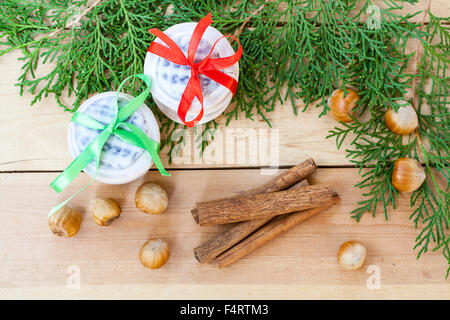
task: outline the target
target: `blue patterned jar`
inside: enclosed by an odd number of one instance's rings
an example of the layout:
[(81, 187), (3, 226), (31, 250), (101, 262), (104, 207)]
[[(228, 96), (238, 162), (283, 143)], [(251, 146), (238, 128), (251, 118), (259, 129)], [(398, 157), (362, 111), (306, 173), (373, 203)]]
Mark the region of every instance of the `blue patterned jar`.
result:
[[(128, 144), (115, 135), (111, 135), (103, 147), (100, 161), (100, 165), (97, 173), (96, 180), (109, 184), (121, 184), (130, 182), (144, 175), (152, 167), (153, 162), (148, 152), (136, 146)], [(114, 118), (114, 106), (117, 92), (105, 92), (96, 95), (83, 102), (78, 111), (87, 115), (105, 125), (109, 124)], [(69, 126), (68, 135), (68, 142), (70, 154), (75, 158), (100, 134), (101, 130), (96, 130), (85, 127), (77, 123), (71, 122)], [(125, 121), (133, 124), (141, 129), (150, 139), (160, 142), (160, 137), (159, 127), (151, 110), (144, 103)], [(119, 93), (119, 108), (133, 99), (133, 97), (123, 93)], [(83, 170), (91, 177), (95, 177), (95, 159)]]

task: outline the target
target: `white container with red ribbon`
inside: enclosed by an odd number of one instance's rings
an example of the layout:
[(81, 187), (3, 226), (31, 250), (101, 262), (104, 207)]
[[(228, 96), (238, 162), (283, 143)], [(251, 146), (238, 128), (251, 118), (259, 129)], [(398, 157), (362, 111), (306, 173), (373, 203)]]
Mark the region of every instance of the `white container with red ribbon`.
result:
[(147, 53), (144, 66), (144, 72), (152, 81), (151, 93), (154, 100), (162, 112), (172, 120), (190, 127), (208, 122), (219, 116), (228, 106), (237, 87), (237, 82), (239, 75), (239, 66), (238, 61), (242, 54), (242, 49), (239, 43), (239, 49), (235, 52), (228, 40), (216, 29), (210, 26), (212, 22), (210, 13), (198, 23), (190, 22), (175, 25), (162, 32), (157, 29), (150, 29), (151, 33), (157, 36), (150, 46)]

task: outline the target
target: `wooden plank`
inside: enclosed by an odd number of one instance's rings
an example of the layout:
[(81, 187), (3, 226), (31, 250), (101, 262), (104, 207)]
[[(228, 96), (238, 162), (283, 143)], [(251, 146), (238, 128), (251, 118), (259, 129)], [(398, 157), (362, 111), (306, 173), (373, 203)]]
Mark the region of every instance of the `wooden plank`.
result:
[[(394, 11), (394, 12), (401, 15), (411, 14), (415, 13), (419, 11), (424, 11), (427, 5), (428, 0), (420, 0), (413, 4), (405, 2), (401, 3), (397, 1), (398, 5), (402, 8)], [(446, 0), (432, 0), (430, 8), (431, 12), (436, 16), (441, 17), (448, 17), (450, 12), (450, 3)], [(384, 0), (376, 0), (372, 1), (373, 5), (385, 9), (389, 7)], [(423, 17), (422, 13), (410, 18), (410, 21), (415, 22), (421, 22)], [(363, 6), (365, 1), (359, 1), (356, 7), (360, 10)], [(425, 22), (429, 21), (428, 16), (425, 20)]]
[[(318, 117), (322, 109), (311, 107), (305, 112), (301, 112), (304, 106), (300, 101), (295, 107), (298, 111), (298, 116), (294, 116), (292, 106), (289, 102), (284, 105), (277, 103), (275, 111), (267, 114), (273, 128), (272, 131), (263, 120), (257, 117), (255, 122), (246, 118), (241, 114), (239, 120), (233, 120), (227, 128), (225, 124), (224, 116), (217, 118), (219, 125), (215, 141), (208, 147), (204, 158), (198, 157), (198, 144), (192, 129), (188, 131), (185, 140), (187, 144), (183, 149), (183, 153), (178, 156), (170, 167), (175, 168), (247, 166), (288, 165), (295, 165), (297, 159), (313, 157), (319, 165), (350, 165), (349, 160), (345, 158), (345, 152), (337, 150), (334, 139), (325, 139), (329, 130), (339, 124), (329, 116)], [(20, 67), (15, 61), (19, 53), (13, 53), (0, 59), (5, 61), (6, 68), (3, 79), (0, 79), (0, 105), (2, 109), (0, 116), (0, 142), (2, 149), (0, 156), (0, 171), (43, 170), (63, 170), (71, 161), (66, 140), (67, 130), (71, 114), (60, 109), (52, 97), (45, 98), (30, 108), (29, 103), (33, 98), (31, 94), (25, 93), (23, 97), (18, 96), (18, 89), (14, 86), (15, 78)], [(168, 166), (167, 148), (160, 153), (164, 164)], [(349, 148), (348, 140), (343, 144), (342, 150)]]
[[(154, 171), (135, 183), (119, 186), (109, 186), (96, 183), (72, 201), (71, 205), (83, 213), (83, 222), (79, 233), (74, 238), (64, 239), (53, 236), (47, 226), (47, 213), (49, 208), (89, 181), (83, 174), (61, 196), (53, 193), (47, 185), (58, 173), (0, 173), (0, 248), (0, 298), (157, 298), (166, 299), (227, 298), (246, 299), (269, 298), (356, 298), (360, 299), (373, 298), (391, 299), (396, 298), (450, 298), (450, 282), (444, 280), (446, 264), (440, 253), (429, 253), (417, 262), (412, 246), (418, 232), (409, 220), (408, 195), (402, 195), (398, 210), (389, 212), (390, 221), (386, 222), (382, 214), (373, 219), (367, 214), (359, 224), (349, 218), (349, 213), (361, 198), (361, 191), (352, 187), (358, 179), (356, 169), (326, 169), (320, 168), (311, 183), (332, 183), (343, 199), (341, 204), (303, 223), (227, 268), (223, 269), (197, 263), (191, 251), (194, 247), (220, 230), (218, 227), (200, 227), (195, 224), (189, 212), (195, 202), (230, 196), (240, 191), (255, 187), (270, 179), (257, 169), (211, 170), (172, 170), (172, 177), (162, 177)], [(169, 192), (169, 206), (167, 212), (157, 216), (144, 215), (134, 207), (134, 192), (142, 181), (157, 181)], [(137, 257), (140, 246), (150, 237), (160, 237), (169, 241), (172, 251), (168, 264), (157, 270), (150, 270), (141, 266)], [(118, 200), (123, 210), (122, 217), (109, 227), (98, 227), (91, 219), (86, 207), (90, 199), (97, 196), (108, 196)], [(361, 270), (350, 272), (339, 271), (336, 261), (336, 253), (340, 244), (348, 240), (358, 240), (366, 244), (369, 257)], [(371, 264), (381, 271), (381, 289), (368, 289), (367, 284)], [(70, 289), (66, 286), (71, 268), (79, 268), (82, 286), (78, 289)]]
[[(15, 60), (21, 55), (18, 51), (0, 58), (4, 76), (0, 81), (0, 105), (2, 109), (0, 116), (0, 141), (2, 148), (0, 155), (0, 171), (27, 170), (63, 170), (71, 161), (66, 140), (66, 135), (71, 113), (62, 111), (51, 96), (30, 107), (33, 96), (29, 93), (25, 93), (23, 97), (18, 96), (18, 88), (14, 86), (21, 65)], [(210, 167), (266, 165), (266, 157), (257, 155), (254, 161), (247, 155), (243, 161), (227, 161), (230, 157), (235, 158), (235, 146), (226, 142), (226, 137), (232, 137), (236, 146), (238, 137), (247, 139), (249, 144), (258, 145), (258, 136), (267, 137), (269, 147), (260, 149), (268, 154), (272, 143), (279, 149), (279, 161), (281, 165), (293, 164), (290, 159), (314, 157), (320, 165), (339, 165), (348, 164), (344, 153), (337, 151), (333, 140), (325, 140), (328, 129), (333, 128), (336, 122), (328, 117), (317, 118), (321, 110), (310, 108), (307, 112), (301, 113), (303, 106), (299, 101), (299, 115), (294, 118), (291, 103), (285, 105), (277, 104), (276, 111), (267, 115), (275, 130), (271, 131), (265, 122), (261, 120), (254, 121), (241, 117), (237, 120), (232, 121), (229, 127), (225, 127), (225, 117), (218, 117), (219, 131), (224, 138), (224, 149), (223, 156), (219, 159), (214, 158), (209, 165), (207, 160), (197, 159), (195, 148), (193, 129), (189, 131), (190, 139), (190, 148), (186, 147), (190, 152), (182, 162), (174, 163), (172, 167)], [(163, 162), (167, 165), (167, 150), (162, 150), (161, 154)], [(215, 149), (218, 143), (213, 143), (209, 149)], [(43, 72), (48, 71), (50, 66), (44, 66)]]
[[(392, 11), (395, 13), (401, 15), (412, 14), (421, 11), (425, 10), (428, 0), (418, 0), (417, 3), (413, 4), (405, 2), (395, 1), (400, 8)], [(445, 0), (433, 0), (430, 7), (431, 11), (435, 16), (442, 17), (448, 17), (450, 10), (450, 3)], [(377, 7), (381, 9), (385, 9), (389, 8), (389, 7), (384, 0), (372, 0), (371, 2), (374, 8), (375, 11)], [(357, 1), (355, 9), (353, 11), (355, 14), (360, 11), (363, 7), (367, 1), (361, 0), (362, 1)], [(412, 22), (421, 22), (423, 17), (422, 13), (414, 16), (409, 20)], [(366, 15), (362, 15), (361, 21), (367, 21), (368, 11)], [(280, 10), (285, 9), (287, 5), (283, 2), (280, 6)], [(429, 17), (426, 17), (425, 22), (429, 21)]]

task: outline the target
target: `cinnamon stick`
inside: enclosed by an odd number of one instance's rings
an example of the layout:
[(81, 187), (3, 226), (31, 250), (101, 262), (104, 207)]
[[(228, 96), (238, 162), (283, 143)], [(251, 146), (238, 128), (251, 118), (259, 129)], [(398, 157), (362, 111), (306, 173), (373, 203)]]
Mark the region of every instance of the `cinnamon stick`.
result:
[[(223, 252), (228, 249), (271, 220), (274, 217), (268, 217), (266, 218), (239, 222), (235, 224), (227, 230), (222, 233), (215, 236), (194, 249), (194, 257), (201, 263), (205, 263), (209, 262)], [(298, 188), (308, 185), (307, 180), (303, 180), (291, 187), (291, 189)]]
[(234, 222), (257, 219), (319, 207), (324, 203), (328, 201), (334, 192), (329, 185), (311, 185), (292, 190), (237, 197), (201, 202), (197, 204), (197, 216), (199, 225), (212, 224), (224, 224)]
[(216, 257), (212, 262), (218, 265), (220, 268), (228, 266), (254, 250), (260, 247), (274, 238), (298, 224), (339, 202), (340, 198), (335, 192), (331, 199), (326, 203), (324, 203), (319, 207), (314, 208), (277, 217), (249, 236), (231, 248)]
[(310, 158), (297, 165), (285, 171), (273, 179), (261, 186), (247, 191), (241, 194), (246, 195), (252, 195), (271, 192), (275, 192), (283, 190), (288, 188), (307, 177), (316, 172), (317, 166), (313, 159)]
[[(316, 172), (317, 166), (313, 159), (310, 158), (297, 165), (285, 171), (268, 182), (261, 186), (247, 191), (239, 195), (253, 195), (263, 193), (280, 191), (288, 188), (312, 174)], [(198, 211), (195, 207), (191, 212), (196, 223), (198, 223)]]

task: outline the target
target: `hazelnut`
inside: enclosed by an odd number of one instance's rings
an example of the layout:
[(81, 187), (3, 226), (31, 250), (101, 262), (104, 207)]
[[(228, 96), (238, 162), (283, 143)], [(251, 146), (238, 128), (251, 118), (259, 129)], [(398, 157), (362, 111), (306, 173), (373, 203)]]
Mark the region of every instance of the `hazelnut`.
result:
[(81, 214), (77, 211), (68, 206), (63, 206), (53, 214), (49, 218), (48, 223), (49, 221), (49, 226), (52, 232), (57, 236), (70, 237), (74, 236), (78, 231), (80, 227), (81, 223)]
[(135, 196), (136, 207), (140, 210), (146, 213), (151, 214), (159, 214), (163, 212), (167, 208), (168, 204), (168, 197), (166, 192), (162, 187), (155, 183), (143, 183), (138, 189)]
[(121, 209), (117, 202), (111, 198), (101, 199), (103, 198), (98, 198), (91, 201), (91, 214), (93, 219), (98, 225), (103, 226), (107, 226), (113, 221), (120, 217)]
[(365, 261), (366, 255), (366, 249), (362, 243), (355, 241), (348, 241), (343, 243), (339, 249), (338, 254), (338, 262), (341, 267), (345, 270), (355, 270), (361, 267)]
[(139, 258), (141, 262), (144, 266), (148, 268), (155, 269), (159, 268), (166, 263), (170, 255), (170, 249), (167, 243), (160, 239), (149, 239), (141, 248), (139, 254)]

